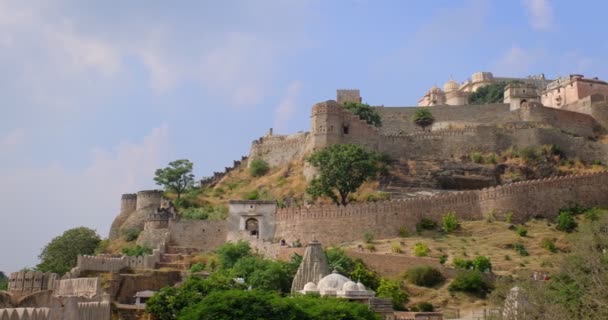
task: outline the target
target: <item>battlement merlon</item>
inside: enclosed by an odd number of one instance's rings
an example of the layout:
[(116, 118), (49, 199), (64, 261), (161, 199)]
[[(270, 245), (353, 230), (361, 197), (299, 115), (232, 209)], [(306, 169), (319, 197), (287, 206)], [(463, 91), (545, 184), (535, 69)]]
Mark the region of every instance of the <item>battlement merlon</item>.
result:
[(342, 105), (345, 103), (350, 102), (354, 102), (358, 103), (362, 102), (362, 99), (360, 95), (360, 90), (358, 89), (338, 89), (337, 92), (337, 97), (336, 101), (340, 104)]

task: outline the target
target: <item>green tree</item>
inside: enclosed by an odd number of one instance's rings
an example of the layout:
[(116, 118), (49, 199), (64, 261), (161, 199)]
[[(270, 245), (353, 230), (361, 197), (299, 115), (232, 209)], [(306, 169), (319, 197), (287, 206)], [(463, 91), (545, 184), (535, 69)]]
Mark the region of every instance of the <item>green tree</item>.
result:
[(255, 289), (267, 291), (276, 291), (284, 293), (290, 293), (291, 285), (295, 273), (292, 273), (293, 269), (289, 268), (288, 263), (266, 259), (258, 256), (246, 256), (239, 259), (234, 265), (232, 269), (232, 274), (237, 277), (241, 277), (245, 279), (246, 283)]
[(293, 298), (282, 298), (285, 299), (292, 300), (295, 305), (305, 311), (307, 316), (300, 319), (305, 320), (380, 320), (380, 317), (370, 310), (368, 306), (361, 303), (351, 302), (347, 300), (339, 298), (320, 297), (310, 296), (300, 296)]
[(503, 103), (504, 97), (504, 91), (507, 84), (504, 82), (500, 82), (481, 87), (477, 89), (477, 91), (472, 93), (469, 97), (469, 104), (481, 105), (488, 104), (499, 103)]
[(381, 117), (375, 109), (371, 107), (367, 104), (356, 102), (345, 102), (344, 107), (356, 115), (362, 120), (366, 121), (367, 123), (376, 127), (382, 126)]
[(235, 243), (226, 243), (222, 245), (215, 250), (217, 254), (221, 269), (228, 269), (233, 267), (237, 263), (239, 259), (251, 255), (251, 249), (248, 242), (240, 240)]
[(348, 202), (348, 195), (356, 190), (368, 179), (376, 175), (379, 167), (377, 163), (379, 158), (376, 153), (367, 151), (358, 145), (352, 144), (337, 144), (315, 152), (308, 157), (307, 161), (317, 169), (319, 174), (310, 182), (307, 192), (314, 196), (326, 196), (332, 199), (338, 205), (346, 205)]
[(193, 163), (186, 159), (181, 159), (170, 162), (168, 167), (156, 170), (154, 180), (159, 185), (164, 186), (167, 191), (175, 192), (177, 195), (178, 200), (183, 193), (194, 186), (194, 176), (192, 173), (193, 167)]
[(269, 164), (265, 161), (261, 159), (253, 159), (250, 165), (250, 174), (254, 177), (259, 177), (265, 175), (270, 169), (270, 168)]
[(39, 256), (41, 263), (36, 266), (38, 270), (44, 272), (53, 272), (61, 275), (67, 272), (72, 268), (76, 266), (78, 255), (87, 255), (94, 254), (96, 248), (101, 241), (100, 237), (94, 230), (84, 227), (80, 227), (65, 231), (62, 235), (54, 238), (44, 247)]
[(402, 289), (399, 281), (382, 278), (379, 286), (376, 293), (378, 297), (383, 297), (392, 299), (394, 310), (404, 310), (404, 304), (408, 299), (407, 293)]
[(481, 297), (485, 297), (487, 293), (492, 292), (492, 285), (485, 280), (481, 272), (476, 270), (467, 270), (460, 272), (448, 287), (448, 290), (451, 292), (457, 291), (464, 292), (476, 295)]
[(423, 131), (427, 127), (433, 124), (434, 120), (435, 120), (431, 112), (428, 107), (421, 107), (416, 110), (412, 116), (412, 122), (421, 127)]
[(8, 279), (6, 275), (1, 271), (0, 272), (0, 291), (5, 290), (7, 290), (8, 286)]
[(360, 282), (367, 288), (376, 291), (380, 284), (380, 278), (378, 274), (374, 271), (368, 269), (362, 261), (356, 261), (354, 269), (350, 274), (350, 278), (356, 281)]

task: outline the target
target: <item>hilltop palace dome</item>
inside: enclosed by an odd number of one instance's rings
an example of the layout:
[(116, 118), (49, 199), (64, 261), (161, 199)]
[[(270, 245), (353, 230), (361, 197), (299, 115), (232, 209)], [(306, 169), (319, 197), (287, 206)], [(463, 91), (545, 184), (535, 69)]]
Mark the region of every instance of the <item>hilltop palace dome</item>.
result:
[(458, 82), (457, 82), (452, 79), (449, 80), (449, 81), (444, 84), (444, 92), (446, 92), (446, 93), (455, 91), (459, 90), (459, 86)]

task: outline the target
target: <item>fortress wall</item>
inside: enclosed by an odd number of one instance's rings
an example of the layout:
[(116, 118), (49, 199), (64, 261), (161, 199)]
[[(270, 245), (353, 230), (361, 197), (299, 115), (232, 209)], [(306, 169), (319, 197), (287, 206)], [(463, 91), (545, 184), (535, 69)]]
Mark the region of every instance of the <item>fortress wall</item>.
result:
[(81, 271), (117, 272), (129, 266), (129, 262), (126, 256), (119, 257), (100, 256), (80, 255), (78, 257), (77, 268)]
[(346, 207), (324, 206), (305, 208), (293, 208), (279, 209), (277, 213), (277, 225), (276, 238), (285, 240), (289, 243), (299, 239), (304, 242), (315, 238), (328, 245), (351, 241), (360, 240), (366, 232), (371, 232), (378, 237), (396, 237), (400, 228), (404, 226), (411, 230), (415, 230), (415, 226), (423, 217), (439, 221), (446, 212), (455, 212), (460, 220), (479, 220), (487, 216), (488, 212), (494, 212), (496, 217), (503, 218), (508, 212), (512, 212), (514, 221), (524, 221), (532, 217), (543, 217), (552, 218), (556, 216), (559, 209), (575, 202), (586, 207), (608, 205), (608, 173), (604, 172), (599, 174), (576, 175), (523, 182), (473, 191), (460, 192), (452, 194), (391, 201), (383, 201), (374, 203), (354, 204)]
[[(449, 121), (461, 121), (482, 123), (487, 124), (494, 123), (498, 123), (517, 120), (517, 114), (509, 112), (509, 104), (492, 104), (490, 105), (474, 105), (452, 106), (439, 106), (427, 107), (432, 113), (436, 122)], [(412, 116), (419, 107), (376, 107), (375, 109), (381, 115), (383, 123), (380, 131), (385, 135), (404, 134), (422, 131), (422, 130), (411, 121)]]
[(78, 310), (79, 320), (109, 320), (111, 316), (111, 306), (109, 301), (102, 301), (100, 302), (79, 302), (77, 305)]
[(24, 272), (19, 272), (11, 273), (8, 280), (8, 289), (7, 291), (16, 297), (22, 297), (34, 293), (47, 290), (51, 290), (55, 288), (58, 278), (57, 274), (51, 273), (44, 273), (36, 271), (32, 271)]
[(145, 273), (129, 274), (120, 274), (117, 279), (116, 284), (116, 291), (112, 293), (112, 300), (118, 303), (131, 304), (134, 302), (134, 295), (138, 292), (147, 290), (158, 291), (167, 286), (173, 286), (182, 280), (182, 276), (180, 271), (162, 271), (154, 270), (152, 271), (146, 271)]
[(182, 219), (177, 221), (170, 220), (169, 224), (170, 236), (170, 241), (171, 245), (178, 246), (195, 247), (207, 251), (212, 250), (225, 242), (228, 232), (227, 221), (225, 220), (220, 221), (216, 220), (192, 220)]
[(163, 192), (160, 190), (148, 190), (144, 191), (137, 192), (136, 210), (143, 210), (150, 209), (154, 210), (160, 207)]
[(56, 290), (54, 293), (54, 296), (59, 297), (84, 297), (91, 298), (100, 294), (101, 292), (101, 288), (100, 279), (96, 277), (91, 278), (82, 278), (68, 279), (60, 280)]
[[(0, 309), (0, 320), (51, 320), (51, 310), (48, 308), (8, 308), (6, 309)], [(104, 320), (110, 318), (98, 318)]]
[(523, 121), (530, 121), (543, 122), (574, 135), (586, 137), (595, 137), (600, 124), (594, 120), (590, 115), (571, 111), (527, 104), (527, 106), (522, 106), (520, 109), (520, 114)]
[(297, 133), (297, 134), (286, 136), (266, 136), (254, 141), (252, 144), (249, 159), (261, 159), (267, 162), (271, 166), (278, 166), (289, 163), (291, 161), (299, 157), (303, 156), (304, 147), (308, 141), (309, 133)]

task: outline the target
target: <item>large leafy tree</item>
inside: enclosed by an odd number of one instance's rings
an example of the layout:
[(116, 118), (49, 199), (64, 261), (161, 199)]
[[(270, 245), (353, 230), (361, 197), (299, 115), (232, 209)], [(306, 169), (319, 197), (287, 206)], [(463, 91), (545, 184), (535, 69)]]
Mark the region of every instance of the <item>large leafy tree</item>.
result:
[(435, 120), (434, 117), (428, 107), (424, 107), (422, 108), (418, 108), (412, 116), (412, 120), (416, 125), (420, 126), (424, 131), (426, 127), (427, 127), (433, 124), (434, 120)]
[(369, 124), (378, 127), (382, 126), (381, 116), (378, 114), (376, 110), (367, 104), (356, 102), (346, 102), (343, 106), (361, 119), (365, 121)]
[(275, 291), (285, 293), (289, 293), (295, 272), (286, 262), (270, 260), (257, 256), (249, 256), (239, 259), (234, 265), (232, 269), (232, 275), (244, 278), (246, 283), (256, 289), (268, 291)]
[(231, 268), (241, 259), (245, 257), (251, 256), (251, 248), (248, 242), (242, 240), (235, 243), (226, 243), (222, 245), (215, 250), (218, 256), (220, 264), (220, 269), (227, 269)]
[(469, 96), (469, 104), (473, 104), (480, 105), (498, 103), (503, 103), (504, 97), (504, 90), (507, 84), (504, 82), (500, 82), (487, 85), (479, 88)]
[(159, 185), (164, 186), (166, 190), (176, 193), (178, 200), (183, 193), (194, 186), (194, 176), (192, 173), (193, 167), (193, 163), (186, 159), (181, 159), (170, 162), (168, 167), (156, 170), (154, 180)]
[(375, 176), (379, 169), (378, 162), (380, 158), (376, 153), (367, 151), (358, 145), (352, 144), (339, 144), (314, 152), (306, 160), (318, 170), (318, 174), (310, 183), (307, 192), (314, 196), (326, 196), (330, 198), (338, 205), (346, 205), (348, 202), (348, 195), (354, 192), (369, 178)]
[(43, 249), (39, 256), (41, 263), (36, 266), (38, 270), (44, 272), (52, 272), (60, 274), (64, 274), (72, 268), (76, 266), (78, 255), (83, 255), (94, 254), (96, 248), (101, 241), (100, 237), (94, 230), (84, 227), (78, 227), (66, 231), (60, 236), (53, 238)]

